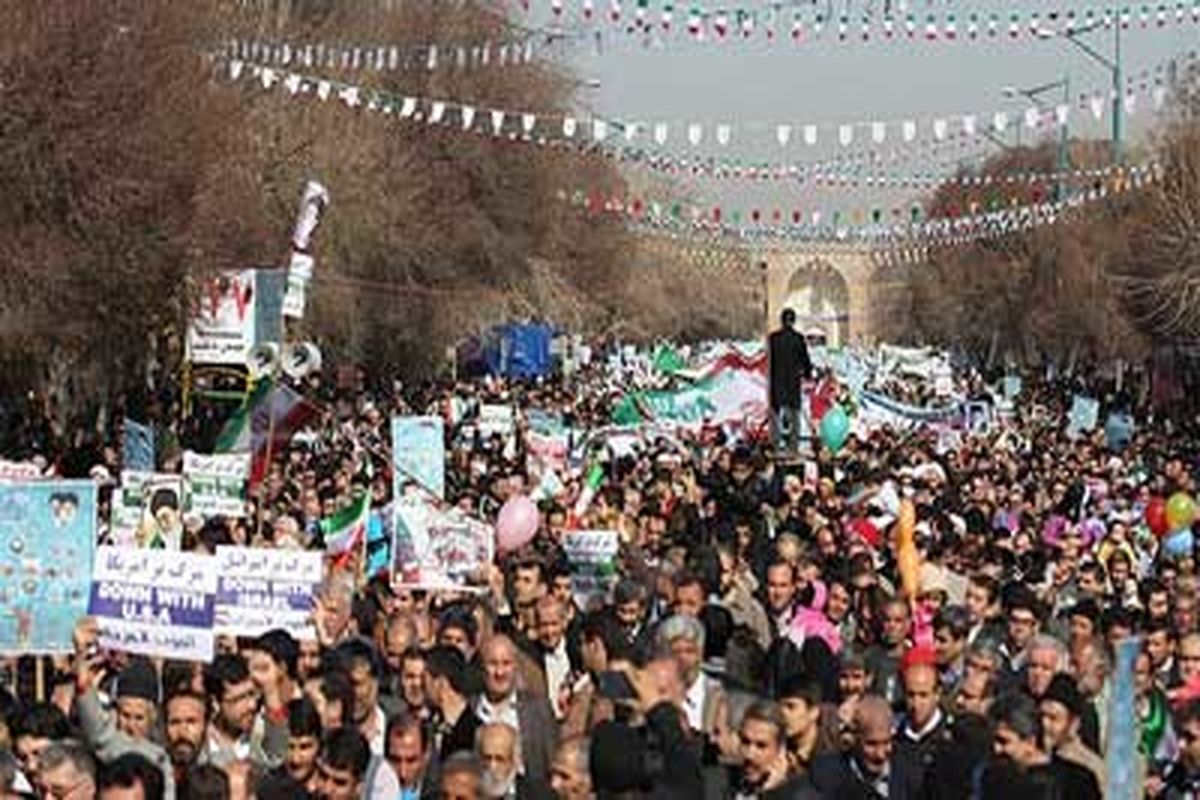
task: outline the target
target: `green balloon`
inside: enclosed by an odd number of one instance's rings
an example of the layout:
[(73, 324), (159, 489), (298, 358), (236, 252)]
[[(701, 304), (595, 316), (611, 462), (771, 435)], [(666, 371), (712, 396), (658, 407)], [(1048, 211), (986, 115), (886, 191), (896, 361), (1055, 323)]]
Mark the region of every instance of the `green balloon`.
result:
[(819, 431), (822, 443), (833, 453), (839, 452), (848, 439), (850, 431), (850, 420), (844, 408), (838, 404), (828, 410), (822, 418), (819, 427)]

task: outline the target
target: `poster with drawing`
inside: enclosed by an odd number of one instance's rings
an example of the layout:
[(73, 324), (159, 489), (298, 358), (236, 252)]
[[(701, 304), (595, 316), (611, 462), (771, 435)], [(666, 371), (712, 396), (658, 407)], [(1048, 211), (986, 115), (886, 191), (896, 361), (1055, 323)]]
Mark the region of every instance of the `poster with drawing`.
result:
[(119, 546), (148, 547), (155, 549), (180, 550), (182, 535), (182, 515), (184, 508), (183, 475), (128, 471), (121, 472), (121, 483), (114, 493), (112, 503), (109, 543)]
[(0, 654), (63, 654), (73, 652), (72, 634), (78, 619), (86, 613), (96, 534), (96, 485), (89, 481), (41, 481), (0, 484)]
[(395, 526), (392, 548), (392, 584), (413, 587), (466, 587), (474, 576), (492, 561), (494, 538), (493, 528), (453, 507), (438, 508), (430, 498), (414, 497), (411, 502), (395, 504)]

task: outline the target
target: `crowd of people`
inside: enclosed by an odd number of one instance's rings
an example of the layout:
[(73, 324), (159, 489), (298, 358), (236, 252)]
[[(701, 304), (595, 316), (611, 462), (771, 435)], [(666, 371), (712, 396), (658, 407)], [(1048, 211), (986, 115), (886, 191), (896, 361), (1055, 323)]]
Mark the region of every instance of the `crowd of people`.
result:
[[(18, 663), (0, 697), (0, 797), (120, 800), (504, 798), (1059, 798), (1077, 800), (1107, 796), (1114, 739), (1132, 732), (1137, 764), (1124, 764), (1148, 798), (1200, 798), (1200, 582), (1191, 553), (1167, 553), (1143, 521), (1150, 500), (1195, 491), (1195, 439), (1187, 425), (1152, 424), (1148, 409), (1132, 408), (1141, 428), (1119, 453), (1105, 448), (1102, 431), (1068, 436), (1064, 417), (1076, 385), (1027, 376), (1012, 417), (947, 441), (937, 430), (880, 428), (853, 439), (837, 455), (802, 441), (802, 458), (782, 461), (756, 432), (711, 426), (590, 456), (604, 476), (593, 502), (580, 506), (584, 470), (566, 471), (556, 495), (541, 499), (541, 526), (530, 545), (500, 556), (460, 591), (395, 586), (387, 576), (332, 571), (316, 602), (311, 639), (274, 631), (250, 640), (221, 640), (212, 663), (159, 662), (99, 648), (94, 620), (80, 620), (73, 656), (52, 659), (32, 682)], [(321, 401), (321, 413), (276, 456), (244, 520), (189, 520), (183, 548), (209, 551), (222, 544), (323, 549), (321, 522), (363, 490), (382, 508), (391, 495), (388, 420), (392, 414), (437, 412), (447, 423), (447, 502), (489, 520), (509, 497), (534, 491), (523, 422), (532, 411), (554, 414), (569, 429), (583, 432), (606, 424), (616, 395), (597, 366), (570, 379), (375, 386), (312, 382), (302, 390)], [(569, 528), (616, 530), (622, 544), (607, 593), (581, 602), (560, 541)], [(120, 473), (119, 449), (100, 439), (55, 436), (31, 419), (26, 444), (65, 474)], [(899, 499), (915, 508), (920, 582), (907, 592), (892, 535)], [(1111, 719), (1119, 647), (1136, 636), (1134, 721)], [(480, 402), (509, 404), (517, 411), (513, 439), (471, 431)], [(175, 432), (182, 438), (208, 435), (202, 426)]]

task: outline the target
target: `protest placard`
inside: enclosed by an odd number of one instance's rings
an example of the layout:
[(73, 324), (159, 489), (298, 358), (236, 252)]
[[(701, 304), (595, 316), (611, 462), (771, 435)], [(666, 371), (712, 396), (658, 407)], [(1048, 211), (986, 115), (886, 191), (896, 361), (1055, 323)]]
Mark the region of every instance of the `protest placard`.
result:
[(1115, 451), (1121, 450), (1128, 446), (1132, 440), (1136, 429), (1134, 418), (1127, 412), (1114, 411), (1109, 414), (1104, 428), (1105, 438), (1105, 446), (1109, 449)]
[(382, 508), (371, 510), (367, 525), (366, 559), (365, 572), (368, 577), (373, 577), (381, 573), (387, 573), (391, 563), (391, 549), (394, 537), (395, 512), (392, 503)]
[(393, 583), (413, 587), (465, 586), (469, 578), (492, 561), (494, 536), (492, 527), (465, 514), (456, 508), (439, 509), (428, 497), (395, 505), (395, 527), (392, 548)]
[(412, 417), (398, 416), (391, 419), (393, 465), (393, 497), (398, 498), (406, 497), (405, 484), (416, 482), (439, 499), (444, 497), (445, 452), (444, 445), (444, 423), (440, 417)]
[(312, 639), (315, 635), (311, 622), (314, 598), (323, 578), (322, 553), (316, 552), (221, 546), (216, 550), (218, 580), (216, 590), (215, 629), (218, 634), (253, 637), (274, 629), (284, 629), (297, 639)]
[(245, 365), (250, 350), (256, 343), (255, 333), (256, 311), (256, 273), (253, 269), (223, 273), (210, 280), (200, 291), (200, 300), (191, 318), (187, 334), (186, 347), (188, 360), (195, 364)]
[(183, 479), (181, 475), (126, 470), (121, 473), (121, 485), (114, 493), (112, 502), (110, 532), (111, 543), (120, 546), (137, 546), (173, 550), (180, 549), (182, 534), (182, 513), (184, 506)]
[(155, 433), (151, 426), (139, 423), (129, 418), (125, 418), (122, 427), (122, 465), (124, 469), (148, 472), (152, 472), (155, 468)]
[(186, 451), (183, 460), (183, 473), (188, 482), (189, 498), (189, 510), (205, 518), (216, 516), (245, 517), (246, 485), (250, 469), (251, 453), (236, 453), (204, 455)]
[(966, 431), (974, 433), (985, 433), (989, 431), (994, 421), (993, 407), (990, 403), (973, 401), (963, 404), (964, 422), (964, 427)]
[(491, 404), (481, 404), (479, 411), (477, 426), (482, 437), (489, 438), (497, 434), (507, 441), (515, 434), (515, 422), (513, 409), (511, 405)]
[(616, 575), (615, 561), (621, 547), (617, 531), (569, 531), (564, 534), (562, 545), (565, 555), (571, 566), (571, 589), (574, 600), (580, 608), (589, 609), (606, 600)]
[(1099, 420), (1100, 403), (1097, 399), (1080, 395), (1074, 395), (1069, 413), (1067, 432), (1069, 436), (1076, 437), (1083, 433), (1089, 433), (1095, 429)]
[(1011, 401), (1015, 400), (1020, 394), (1023, 388), (1023, 384), (1021, 376), (1017, 375), (1006, 375), (1003, 380), (1003, 394), (1005, 398)]
[(97, 549), (87, 612), (98, 620), (101, 647), (148, 656), (207, 662), (212, 660), (214, 647), (214, 614), (217, 583), (217, 562), (214, 556), (136, 548), (104, 547)]
[(19, 462), (0, 459), (0, 482), (7, 483), (11, 482), (18, 483), (40, 480), (43, 476), (42, 468), (30, 461)]
[(572, 432), (565, 427), (560, 416), (541, 412), (531, 412), (528, 416), (528, 429), (525, 435), (529, 466), (540, 474), (548, 470), (562, 470), (566, 468), (571, 448)]
[(58, 654), (71, 652), (73, 627), (86, 610), (96, 530), (96, 485), (85, 481), (39, 481), (35, 483), (14, 482), (0, 485), (0, 654)]

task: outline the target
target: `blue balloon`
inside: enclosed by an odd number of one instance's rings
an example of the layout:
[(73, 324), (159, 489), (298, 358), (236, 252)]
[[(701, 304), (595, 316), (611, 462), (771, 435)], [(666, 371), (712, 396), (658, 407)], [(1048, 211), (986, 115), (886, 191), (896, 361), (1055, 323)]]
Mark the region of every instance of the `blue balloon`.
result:
[(1192, 556), (1194, 545), (1194, 536), (1191, 528), (1182, 528), (1168, 535), (1162, 542), (1164, 553), (1173, 558), (1180, 558)]
[(825, 412), (820, 422), (819, 430), (821, 441), (831, 452), (836, 453), (843, 447), (849, 437), (850, 429), (850, 420), (845, 410), (839, 405), (835, 405)]

